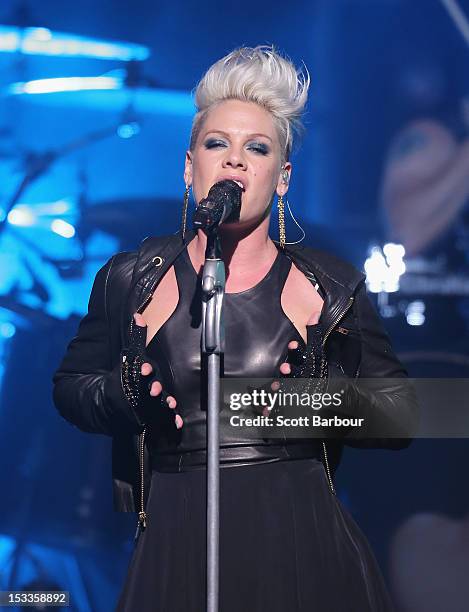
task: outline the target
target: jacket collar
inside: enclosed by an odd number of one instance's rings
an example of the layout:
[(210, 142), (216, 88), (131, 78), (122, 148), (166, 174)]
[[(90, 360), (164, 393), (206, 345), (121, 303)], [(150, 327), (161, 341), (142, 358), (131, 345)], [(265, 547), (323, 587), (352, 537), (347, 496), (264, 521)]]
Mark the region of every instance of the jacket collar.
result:
[[(306, 276), (312, 282), (317, 281), (324, 300), (324, 304), (320, 320), (326, 330), (331, 330), (351, 305), (356, 288), (363, 282), (365, 275), (345, 261), (325, 252), (301, 245), (286, 245), (284, 252)], [(145, 238), (140, 248), (134, 270), (129, 294), (127, 314), (131, 316), (138, 308), (142, 311), (150, 299), (157, 284), (179, 254), (194, 238), (197, 233), (193, 230), (187, 230), (183, 241), (180, 233), (169, 236)]]
[(347, 262), (325, 252), (301, 245), (285, 245), (285, 252), (295, 264), (312, 282), (317, 281), (324, 303), (319, 321), (324, 325), (326, 339), (330, 332), (345, 314), (353, 302), (356, 289), (365, 280), (365, 275)]
[(302, 266), (316, 276), (320, 285), (331, 290), (335, 286), (339, 286), (349, 293), (354, 293), (357, 287), (365, 278), (365, 274), (361, 272), (351, 264), (329, 253), (306, 246), (302, 245), (285, 245), (285, 252), (294, 259), (297, 266)]

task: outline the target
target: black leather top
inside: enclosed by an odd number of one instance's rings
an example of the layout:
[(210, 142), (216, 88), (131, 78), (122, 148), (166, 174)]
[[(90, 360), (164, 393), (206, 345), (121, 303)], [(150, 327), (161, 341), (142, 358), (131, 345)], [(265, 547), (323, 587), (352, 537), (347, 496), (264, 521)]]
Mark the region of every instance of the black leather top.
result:
[[(147, 353), (159, 363), (163, 377), (163, 385), (177, 400), (179, 413), (185, 422), (179, 431), (174, 424), (174, 417), (167, 416), (168, 411), (162, 410), (161, 415), (150, 428), (148, 441), (152, 452), (152, 461), (156, 456), (168, 453), (179, 453), (206, 449), (206, 363), (201, 364), (201, 278), (197, 274), (185, 249), (175, 261), (175, 271), (179, 292), (179, 301), (176, 309), (147, 345)], [(225, 341), (225, 353), (222, 357), (222, 377), (269, 378), (279, 375), (279, 365), (286, 359), (288, 342), (298, 340), (304, 347), (304, 341), (296, 328), (282, 310), (280, 302), (282, 290), (291, 267), (291, 260), (280, 250), (270, 270), (256, 286), (238, 293), (226, 293), (224, 299)], [(234, 413), (226, 407), (220, 415), (220, 448), (284, 443), (281, 439), (268, 440), (264, 438), (253, 439), (252, 428), (249, 436), (243, 434), (243, 428), (230, 426), (229, 419)]]

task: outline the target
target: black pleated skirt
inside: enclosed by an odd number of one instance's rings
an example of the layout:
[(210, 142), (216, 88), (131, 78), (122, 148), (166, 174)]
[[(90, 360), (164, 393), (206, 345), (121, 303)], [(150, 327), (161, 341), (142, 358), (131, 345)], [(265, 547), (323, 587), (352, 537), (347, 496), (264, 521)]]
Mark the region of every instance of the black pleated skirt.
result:
[[(220, 612), (379, 612), (388, 612), (394, 609), (375, 558), (365, 537), (339, 499), (330, 492), (323, 464), (317, 459), (295, 460), (222, 468), (220, 474)], [(206, 606), (206, 470), (198, 470), (179, 473), (153, 473), (148, 505), (149, 525), (137, 541), (117, 607), (118, 612), (205, 612)]]

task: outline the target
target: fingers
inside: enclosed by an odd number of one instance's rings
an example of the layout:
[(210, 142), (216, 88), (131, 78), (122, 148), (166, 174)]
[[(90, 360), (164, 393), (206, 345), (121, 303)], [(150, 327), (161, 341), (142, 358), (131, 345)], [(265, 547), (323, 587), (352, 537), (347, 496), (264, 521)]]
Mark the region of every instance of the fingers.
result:
[[(165, 401), (168, 406), (171, 410), (175, 410), (177, 406), (177, 400), (173, 396), (167, 395), (165, 399), (166, 392), (164, 392), (161, 383), (156, 380), (151, 383), (149, 394), (153, 397), (159, 396), (163, 391), (162, 401)], [(179, 414), (175, 414), (175, 424), (178, 430), (183, 426), (183, 419)]]
[(150, 394), (151, 396), (155, 396), (159, 395), (162, 391), (162, 386), (160, 382), (158, 381), (154, 381), (151, 383), (150, 390)]
[(136, 312), (133, 316), (134, 316), (134, 320), (137, 326), (138, 325), (140, 327), (146, 327), (146, 323), (143, 317), (140, 313)]
[(285, 375), (289, 375), (291, 372), (291, 367), (289, 363), (283, 362), (280, 367), (280, 372)]
[(175, 409), (177, 405), (177, 403), (176, 399), (172, 396), (168, 396), (166, 400), (166, 401), (171, 409)]
[(300, 352), (299, 345), (298, 341), (293, 340), (288, 343), (288, 352), (287, 361), (283, 362), (280, 366), (280, 372), (284, 375), (289, 375), (292, 373), (292, 369), (291, 364), (298, 365), (300, 357)]
[[(155, 379), (145, 382), (145, 386), (148, 390), (149, 395), (153, 397), (157, 397), (161, 395), (161, 402), (166, 402), (168, 408), (175, 410), (177, 406), (177, 401), (173, 396), (169, 396), (163, 389), (161, 382), (155, 378), (156, 376), (161, 377), (158, 366), (145, 361), (145, 356), (147, 328), (145, 320), (141, 314), (137, 312), (132, 316), (135, 323), (133, 327), (133, 345), (138, 347), (138, 351), (143, 361), (140, 369), (141, 375), (147, 377), (154, 372)], [(178, 430), (183, 426), (183, 419), (179, 414), (175, 414), (174, 421)]]
[(141, 374), (144, 376), (148, 376), (153, 370), (153, 369), (150, 363), (146, 362), (144, 362), (141, 367)]
[[(172, 396), (168, 396), (166, 400), (167, 403), (170, 409), (175, 409), (177, 405), (177, 403), (176, 399)], [(178, 429), (182, 428), (183, 424), (183, 420), (181, 416), (180, 415), (176, 413), (175, 416), (175, 424), (177, 429)]]
[(298, 341), (291, 341), (288, 345), (288, 353), (286, 361), (294, 366), (297, 366), (301, 364), (301, 359), (302, 351)]

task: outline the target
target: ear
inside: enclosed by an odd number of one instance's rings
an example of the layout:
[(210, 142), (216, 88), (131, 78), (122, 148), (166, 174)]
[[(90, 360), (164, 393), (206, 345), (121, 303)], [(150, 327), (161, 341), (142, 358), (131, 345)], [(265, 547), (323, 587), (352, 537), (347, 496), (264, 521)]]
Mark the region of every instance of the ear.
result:
[[(276, 189), (277, 196), (283, 196), (287, 193), (291, 176), (292, 166), (291, 162), (286, 162), (283, 164), (279, 174), (279, 177)], [(288, 178), (286, 178), (286, 174), (288, 174)]]
[(188, 150), (187, 149), (185, 158), (184, 181), (187, 187), (188, 186), (192, 185), (192, 177), (193, 179), (192, 171), (193, 169), (192, 154), (190, 150)]

